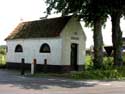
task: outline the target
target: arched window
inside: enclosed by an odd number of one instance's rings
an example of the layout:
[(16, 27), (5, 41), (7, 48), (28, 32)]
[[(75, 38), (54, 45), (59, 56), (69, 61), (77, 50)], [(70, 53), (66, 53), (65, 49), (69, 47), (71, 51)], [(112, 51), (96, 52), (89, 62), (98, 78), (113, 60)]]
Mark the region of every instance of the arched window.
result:
[(40, 53), (50, 53), (50, 46), (46, 43), (45, 43), (41, 45), (40, 49)]
[(17, 45), (15, 48), (15, 52), (23, 52), (23, 49), (21, 45)]

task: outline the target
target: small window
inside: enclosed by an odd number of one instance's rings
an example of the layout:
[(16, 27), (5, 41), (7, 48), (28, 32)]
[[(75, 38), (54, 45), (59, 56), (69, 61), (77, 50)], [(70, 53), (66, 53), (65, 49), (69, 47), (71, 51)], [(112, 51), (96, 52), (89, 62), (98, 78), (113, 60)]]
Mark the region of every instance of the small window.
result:
[(17, 45), (15, 49), (15, 52), (23, 52), (23, 49), (21, 45)]
[(40, 53), (50, 53), (50, 46), (46, 43), (45, 43), (41, 46), (40, 51)]

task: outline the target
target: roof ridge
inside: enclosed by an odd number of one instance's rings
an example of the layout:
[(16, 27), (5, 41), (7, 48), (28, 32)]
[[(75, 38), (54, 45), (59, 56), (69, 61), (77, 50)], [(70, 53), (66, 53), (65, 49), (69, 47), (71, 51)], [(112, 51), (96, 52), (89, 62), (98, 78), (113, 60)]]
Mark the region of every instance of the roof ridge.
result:
[(24, 21), (20, 23), (23, 23), (34, 22), (47, 20), (53, 20), (63, 18), (67, 18), (65, 17), (70, 18), (73, 16), (58, 16), (60, 17), (55, 17), (43, 19), (32, 20), (30, 21)]
[(15, 29), (14, 29), (12, 33), (10, 33), (10, 34), (5, 40), (19, 39), (28, 38), (34, 38), (49, 37), (54, 37), (59, 36), (61, 32), (71, 17), (72, 16), (62, 16), (64, 17), (50, 18), (51, 19), (38, 20), (30, 21), (19, 23)]

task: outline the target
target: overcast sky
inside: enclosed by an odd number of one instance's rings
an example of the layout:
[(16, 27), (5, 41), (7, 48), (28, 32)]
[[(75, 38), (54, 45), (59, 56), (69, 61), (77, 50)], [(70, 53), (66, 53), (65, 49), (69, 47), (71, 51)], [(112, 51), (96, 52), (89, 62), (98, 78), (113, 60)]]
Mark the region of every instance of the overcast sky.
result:
[(45, 14), (43, 13), (45, 10), (46, 9), (45, 6), (44, 0), (0, 0), (0, 45), (3, 44), (5, 44), (5, 42), (3, 41), (6, 36), (7, 38), (7, 36), (17, 25), (17, 24), (23, 20), (24, 21), (32, 20), (36, 20), (40, 18), (41, 17), (45, 16)]
[[(5, 44), (7, 43), (4, 40), (9, 34), (17, 25), (19, 23), (22, 21), (36, 20), (40, 18), (40, 17), (44, 17), (46, 15), (43, 13), (46, 9), (46, 4), (43, 2), (46, 0), (0, 0), (0, 45)], [(111, 45), (111, 27), (110, 18), (107, 23), (107, 25), (105, 29), (103, 29), (104, 43), (104, 45)], [(87, 38), (87, 43), (86, 41), (87, 47), (87, 48), (91, 45), (93, 45), (92, 34), (92, 32), (90, 28), (84, 28), (84, 30), (86, 34)], [(125, 36), (124, 31), (125, 33), (125, 21), (123, 20), (121, 20), (121, 28), (123, 32), (123, 36)]]

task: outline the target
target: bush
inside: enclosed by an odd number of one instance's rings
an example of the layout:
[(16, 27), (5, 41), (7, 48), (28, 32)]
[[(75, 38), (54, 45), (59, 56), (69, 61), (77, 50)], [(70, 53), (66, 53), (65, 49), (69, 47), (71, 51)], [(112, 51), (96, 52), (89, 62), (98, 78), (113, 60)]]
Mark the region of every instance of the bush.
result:
[(103, 60), (103, 64), (102, 68), (106, 70), (114, 69), (113, 68), (113, 58), (111, 57), (104, 57)]
[(113, 70), (88, 70), (81, 72), (73, 72), (70, 74), (72, 78), (77, 79), (88, 79), (86, 80), (91, 79), (95, 79), (98, 80), (96, 79), (101, 80), (105, 80), (114, 79), (112, 80), (117, 79), (121, 79), (122, 77), (122, 75), (115, 69), (111, 69)]
[(5, 55), (6, 53), (6, 47), (1, 47), (0, 45), (0, 54)]
[(87, 55), (85, 61), (85, 70), (89, 70), (93, 69), (93, 65), (92, 56), (88, 55)]
[[(100, 69), (105, 69), (106, 70), (114, 68), (113, 67), (113, 57), (105, 57), (104, 56), (102, 65)], [(97, 69), (95, 67), (97, 66), (94, 66), (92, 56), (88, 55), (86, 57), (85, 63), (86, 61), (85, 66), (85, 70), (90, 70)]]
[(101, 68), (99, 69), (95, 69), (93, 65), (92, 58), (90, 55), (87, 55), (86, 58), (85, 71), (79, 72), (71, 72), (70, 74), (72, 78), (79, 79), (96, 79), (101, 80), (116, 79), (121, 79), (123, 76), (123, 72), (124, 74), (123, 69), (124, 68), (121, 69), (120, 67), (119, 69), (114, 67), (113, 64), (113, 58), (111, 57), (104, 57), (103, 62), (103, 64)]

